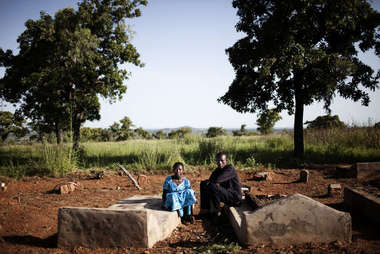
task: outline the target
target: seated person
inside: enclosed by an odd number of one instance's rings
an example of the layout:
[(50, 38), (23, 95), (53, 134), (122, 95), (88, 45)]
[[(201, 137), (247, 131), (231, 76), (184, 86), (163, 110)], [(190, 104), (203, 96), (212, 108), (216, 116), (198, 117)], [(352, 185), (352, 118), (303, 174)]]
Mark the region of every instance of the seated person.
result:
[(163, 196), (162, 194), (163, 205), (166, 209), (172, 211), (177, 210), (178, 214), (181, 218), (182, 223), (194, 223), (194, 218), (192, 212), (192, 205), (196, 202), (195, 193), (190, 186), (190, 182), (187, 178), (183, 177), (184, 169), (184, 165), (180, 162), (176, 162), (173, 166), (173, 175), (166, 177), (163, 186)]
[(216, 156), (216, 163), (218, 167), (214, 170), (208, 180), (202, 181), (200, 185), (201, 207), (200, 218), (207, 218), (216, 219), (220, 211), (220, 201), (227, 205), (234, 206), (240, 206), (242, 200), (241, 185), (237, 173), (235, 169), (231, 164), (227, 164), (227, 157), (225, 153), (220, 152)]

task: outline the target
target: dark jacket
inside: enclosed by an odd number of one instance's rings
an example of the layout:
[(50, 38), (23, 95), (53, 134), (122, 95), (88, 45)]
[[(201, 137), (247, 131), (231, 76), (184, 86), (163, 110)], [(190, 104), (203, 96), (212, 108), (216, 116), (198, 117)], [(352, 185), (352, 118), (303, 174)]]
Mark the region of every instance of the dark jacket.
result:
[(235, 201), (241, 201), (242, 197), (241, 190), (241, 186), (237, 173), (235, 169), (232, 165), (228, 164), (223, 168), (218, 168), (213, 171), (209, 179), (210, 182), (218, 184), (225, 189), (233, 194), (237, 200)]

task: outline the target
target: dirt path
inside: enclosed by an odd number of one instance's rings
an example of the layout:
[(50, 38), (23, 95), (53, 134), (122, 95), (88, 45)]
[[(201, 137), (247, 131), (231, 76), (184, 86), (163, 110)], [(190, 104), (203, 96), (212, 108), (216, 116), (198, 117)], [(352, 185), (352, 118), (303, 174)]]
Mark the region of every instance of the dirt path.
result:
[[(114, 172), (106, 172), (106, 176), (102, 179), (92, 179), (87, 171), (63, 178), (46, 178), (32, 177), (16, 181), (0, 177), (1, 181), (9, 182), (7, 191), (0, 193), (0, 253), (197, 253), (201, 251), (227, 245), (237, 241), (231, 227), (227, 224), (216, 227), (200, 221), (188, 226), (181, 225), (173, 232), (169, 238), (157, 243), (150, 249), (138, 249), (134, 248), (122, 249), (93, 249), (80, 248), (70, 251), (57, 248), (56, 244), (57, 222), (58, 207), (67, 206), (94, 207), (107, 207), (122, 199), (138, 194), (160, 194), (165, 175), (148, 175), (149, 184), (144, 186), (143, 190), (137, 191), (127, 176), (120, 176)], [(299, 170), (273, 170), (273, 180), (257, 182), (253, 180), (254, 171), (238, 171), (241, 182), (252, 187), (251, 193), (256, 195), (261, 194), (290, 194), (298, 192), (339, 210), (345, 210), (343, 203), (343, 191), (332, 198), (327, 196), (327, 186), (331, 183), (340, 183), (344, 186), (358, 184), (352, 179), (336, 179), (326, 177), (326, 171), (312, 170), (309, 183), (297, 183), (299, 176)], [(352, 243), (346, 246), (339, 242), (324, 244), (311, 243), (283, 248), (260, 245), (240, 249), (235, 253), (380, 253), (380, 231), (377, 226), (370, 223), (357, 216), (353, 216), (353, 234)], [(70, 181), (79, 182), (81, 187), (70, 194), (62, 195), (50, 192), (57, 184)], [(197, 171), (186, 173), (195, 191), (199, 193), (199, 183), (210, 175), (210, 171)], [(196, 206), (195, 213), (199, 212), (199, 202)]]

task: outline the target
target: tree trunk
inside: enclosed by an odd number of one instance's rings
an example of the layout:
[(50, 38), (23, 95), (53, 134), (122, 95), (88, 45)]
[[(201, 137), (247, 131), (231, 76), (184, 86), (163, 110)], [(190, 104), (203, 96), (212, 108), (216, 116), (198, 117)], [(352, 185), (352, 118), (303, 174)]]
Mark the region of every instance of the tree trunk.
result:
[(77, 151), (79, 149), (80, 137), (80, 125), (81, 124), (73, 123), (73, 149)]
[(55, 127), (55, 131), (57, 140), (57, 144), (61, 144), (62, 142), (62, 130), (60, 129), (58, 124), (56, 124)]
[(83, 115), (82, 113), (78, 113), (75, 118), (73, 120), (73, 124), (72, 122), (73, 128), (73, 149), (77, 151), (79, 149), (80, 141), (80, 128), (82, 123)]
[(300, 88), (296, 88), (295, 91), (295, 110), (294, 131), (294, 154), (296, 158), (304, 159), (304, 147), (303, 126), (303, 122), (304, 104), (302, 91)]

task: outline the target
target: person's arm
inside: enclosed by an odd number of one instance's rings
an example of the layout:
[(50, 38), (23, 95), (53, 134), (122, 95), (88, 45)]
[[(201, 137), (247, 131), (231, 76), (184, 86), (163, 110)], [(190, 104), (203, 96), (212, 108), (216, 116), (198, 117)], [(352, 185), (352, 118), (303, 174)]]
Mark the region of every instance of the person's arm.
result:
[(163, 188), (162, 199), (163, 203), (167, 202), (166, 201), (166, 195), (168, 192), (168, 190), (164, 189)]
[(162, 200), (164, 204), (166, 200), (166, 196), (169, 191), (169, 183), (170, 177), (167, 177), (164, 182), (163, 187)]

